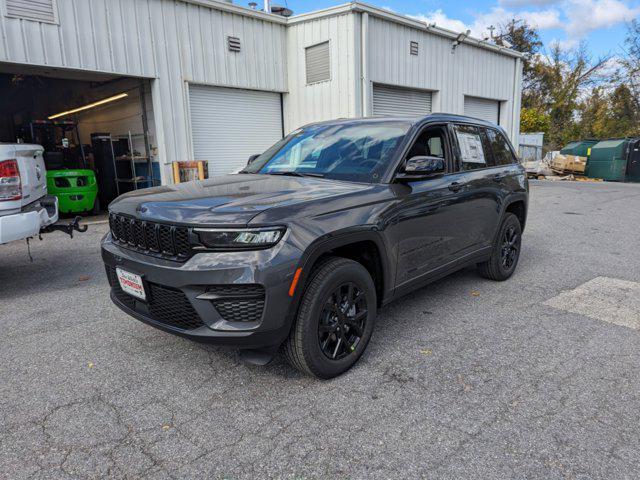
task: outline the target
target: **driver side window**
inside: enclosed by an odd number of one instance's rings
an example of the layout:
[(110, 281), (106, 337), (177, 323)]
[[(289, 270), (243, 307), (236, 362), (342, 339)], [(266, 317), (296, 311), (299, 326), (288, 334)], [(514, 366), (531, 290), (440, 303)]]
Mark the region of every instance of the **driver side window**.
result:
[(422, 131), (409, 151), (405, 159), (409, 159), (416, 156), (436, 156), (445, 159), (445, 144), (446, 140), (444, 128), (439, 126), (434, 127), (429, 127)]

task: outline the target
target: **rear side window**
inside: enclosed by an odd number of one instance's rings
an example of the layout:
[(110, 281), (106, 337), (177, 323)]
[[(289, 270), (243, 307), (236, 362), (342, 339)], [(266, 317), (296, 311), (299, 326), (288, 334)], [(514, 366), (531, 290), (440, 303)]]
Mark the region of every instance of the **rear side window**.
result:
[(454, 129), (459, 148), (461, 165), (460, 166), (462, 171), (466, 171), (488, 167), (488, 161), (483, 146), (482, 138), (478, 127), (467, 125), (454, 125)]
[(516, 159), (512, 152), (506, 139), (502, 133), (491, 129), (487, 129), (487, 135), (496, 165), (507, 165), (516, 163)]

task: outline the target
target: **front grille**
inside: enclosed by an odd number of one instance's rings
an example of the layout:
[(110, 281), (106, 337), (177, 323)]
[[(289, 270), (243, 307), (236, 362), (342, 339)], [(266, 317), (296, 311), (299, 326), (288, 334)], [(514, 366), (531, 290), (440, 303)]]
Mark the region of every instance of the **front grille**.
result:
[(121, 246), (139, 251), (146, 254), (167, 257), (174, 260), (183, 261), (190, 257), (192, 251), (189, 239), (189, 228), (170, 225), (136, 219), (122, 215), (110, 214), (109, 221), (112, 236), (115, 242)]
[(115, 268), (107, 266), (106, 270), (109, 283), (117, 300), (129, 308), (151, 318), (160, 323), (185, 330), (191, 330), (205, 325), (186, 296), (179, 290), (149, 282), (145, 283), (147, 287), (147, 302), (142, 302), (124, 292), (119, 285)]
[(232, 284), (228, 285), (218, 285), (207, 287), (207, 294), (213, 295), (218, 298), (212, 301), (214, 307), (225, 321), (232, 322), (255, 322), (260, 321), (263, 312), (265, 300), (265, 293), (263, 285), (251, 285)]

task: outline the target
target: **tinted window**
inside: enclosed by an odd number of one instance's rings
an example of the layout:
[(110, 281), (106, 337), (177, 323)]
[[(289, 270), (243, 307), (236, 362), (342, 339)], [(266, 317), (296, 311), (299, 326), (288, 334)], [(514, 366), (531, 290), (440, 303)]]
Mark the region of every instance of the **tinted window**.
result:
[(420, 134), (406, 156), (407, 159), (416, 156), (436, 156), (445, 159), (445, 151), (444, 147), (446, 139), (443, 127), (429, 127)]
[(479, 129), (475, 126), (461, 125), (455, 125), (454, 128), (459, 148), (461, 166), (461, 170), (466, 171), (487, 167), (487, 157), (484, 151), (482, 139)]
[(488, 129), (487, 132), (489, 143), (493, 153), (493, 156), (497, 165), (507, 165), (515, 163), (517, 162), (512, 152), (504, 135), (492, 129)]
[(388, 166), (398, 145), (409, 129), (411, 124), (400, 122), (359, 122), (355, 123), (311, 125), (294, 132), (268, 150), (243, 170), (248, 173), (275, 174), (305, 174), (322, 176), (328, 178), (365, 182), (377, 182)]

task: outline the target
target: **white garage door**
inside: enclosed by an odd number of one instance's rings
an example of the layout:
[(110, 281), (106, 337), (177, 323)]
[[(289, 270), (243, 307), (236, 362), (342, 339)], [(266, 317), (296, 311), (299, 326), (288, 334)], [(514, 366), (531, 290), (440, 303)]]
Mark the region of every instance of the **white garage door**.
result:
[(466, 116), (477, 118), (498, 124), (499, 122), (499, 114), (500, 102), (495, 100), (486, 99), (474, 97), (465, 96), (464, 103), (464, 112)]
[(210, 176), (236, 172), (246, 166), (249, 155), (261, 153), (283, 137), (281, 105), (281, 97), (279, 93), (254, 91), (230, 88), (190, 85), (189, 91), (191, 124), (195, 160), (208, 160)]
[(431, 113), (432, 105), (432, 93), (419, 90), (377, 85), (373, 84), (373, 115), (408, 116), (417, 115), (415, 116), (427, 115)]

